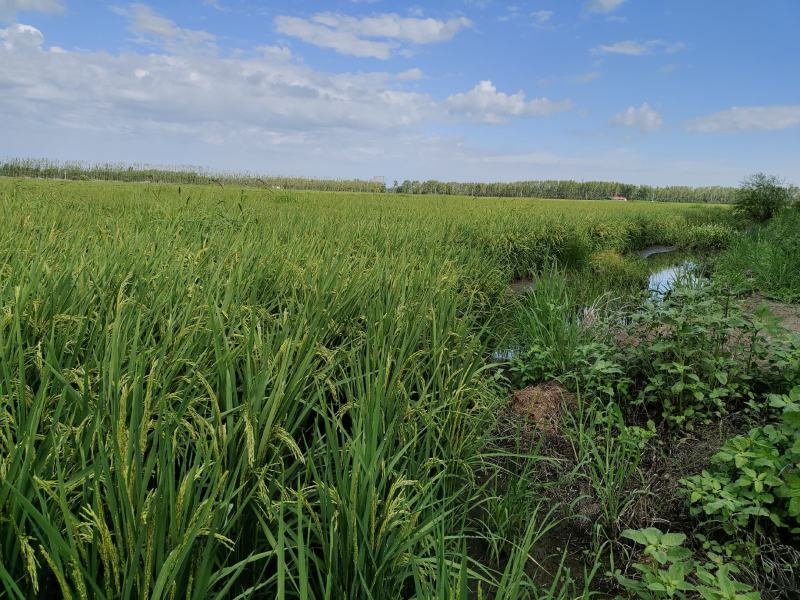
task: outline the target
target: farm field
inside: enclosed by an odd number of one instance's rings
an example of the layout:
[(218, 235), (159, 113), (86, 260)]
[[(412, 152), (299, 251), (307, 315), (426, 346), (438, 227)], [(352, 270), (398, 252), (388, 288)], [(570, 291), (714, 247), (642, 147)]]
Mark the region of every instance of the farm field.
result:
[[(734, 291), (688, 283), (660, 302), (646, 302), (647, 263), (633, 254), (652, 245), (675, 246), (698, 255), (724, 251), (741, 237), (728, 206), (272, 190), (236, 187), (8, 179), (0, 179), (0, 597), (146, 598), (587, 598), (634, 594), (641, 581), (666, 585), (680, 576), (716, 589), (768, 595), (797, 588), (796, 553), (790, 541), (800, 523), (796, 489), (785, 474), (797, 472), (795, 419), (800, 395), (800, 342), (763, 314), (739, 307)], [(709, 458), (725, 445), (734, 456), (740, 434), (768, 454), (767, 439), (781, 448), (773, 466), (759, 464), (760, 490), (717, 507), (714, 489), (738, 480), (741, 458), (715, 462)], [(530, 282), (531, 291), (517, 295), (508, 288), (515, 281)], [(514, 347), (525, 351), (498, 360), (496, 350)]]

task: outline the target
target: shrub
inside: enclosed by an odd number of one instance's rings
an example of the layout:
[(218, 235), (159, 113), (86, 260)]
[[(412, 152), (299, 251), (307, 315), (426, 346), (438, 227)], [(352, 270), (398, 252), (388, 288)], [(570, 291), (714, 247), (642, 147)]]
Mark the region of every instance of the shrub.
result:
[(638, 574), (636, 578), (625, 577), (619, 570), (614, 574), (620, 586), (636, 597), (646, 600), (677, 599), (696, 598), (698, 595), (705, 600), (757, 600), (761, 596), (748, 585), (735, 580), (731, 576), (738, 573), (738, 569), (732, 564), (712, 565), (704, 565), (694, 559), (691, 550), (683, 546), (687, 536), (681, 533), (661, 532), (658, 528), (651, 527), (646, 529), (636, 530), (626, 530), (622, 536), (644, 547), (644, 561), (633, 563), (633, 568)]
[(724, 532), (730, 535), (753, 530), (763, 532), (765, 527), (774, 527), (795, 534), (800, 533), (800, 387), (796, 387), (788, 396), (771, 395), (770, 405), (783, 411), (781, 423), (751, 429), (747, 434), (731, 438), (712, 459), (712, 467), (683, 481), (684, 492), (689, 498), (692, 514), (703, 518), (707, 525), (718, 524)]
[(643, 310), (633, 315), (631, 328), (619, 335), (620, 356), (614, 360), (625, 367), (627, 376), (633, 381), (631, 399), (633, 406), (641, 406), (656, 423), (664, 422), (670, 427), (691, 430), (698, 423), (709, 423), (732, 411), (749, 405), (759, 392), (766, 389), (787, 390), (798, 382), (798, 352), (794, 341), (775, 325), (771, 338), (762, 334), (769, 327), (764, 315), (744, 312), (739, 304), (720, 294), (709, 285), (700, 283), (697, 287), (680, 286), (673, 290), (662, 300), (647, 304)]
[[(628, 365), (629, 374), (638, 384), (633, 404), (643, 406), (655, 421), (661, 420), (672, 426), (691, 430), (696, 422), (708, 422), (727, 413), (731, 407), (740, 404), (748, 395), (750, 375), (748, 369), (753, 356), (761, 350), (755, 323), (738, 312), (724, 305), (707, 289), (678, 288), (661, 302), (652, 304), (634, 316), (630, 344), (622, 349), (625, 356), (621, 363)], [(728, 344), (728, 337), (733, 330), (744, 344)]]
[(791, 202), (791, 191), (785, 182), (778, 177), (761, 173), (757, 173), (744, 180), (737, 194), (735, 209), (738, 213), (751, 220), (759, 222), (767, 221)]

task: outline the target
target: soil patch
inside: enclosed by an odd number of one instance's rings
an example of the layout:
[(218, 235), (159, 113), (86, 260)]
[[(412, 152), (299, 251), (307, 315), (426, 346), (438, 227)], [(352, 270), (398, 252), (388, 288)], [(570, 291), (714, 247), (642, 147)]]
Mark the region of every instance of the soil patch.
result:
[(745, 305), (748, 310), (753, 311), (757, 310), (760, 305), (765, 304), (767, 305), (772, 315), (778, 320), (778, 324), (785, 328), (796, 335), (800, 335), (800, 305), (796, 304), (792, 304), (766, 299), (760, 296), (754, 295), (746, 300)]
[(628, 526), (637, 527), (645, 527), (657, 523), (667, 528), (683, 526), (687, 517), (687, 507), (685, 498), (681, 497), (678, 492), (681, 487), (680, 480), (689, 476), (699, 473), (710, 465), (710, 459), (730, 437), (746, 431), (746, 427), (736, 421), (736, 417), (725, 417), (716, 423), (698, 427), (695, 431), (683, 438), (674, 441), (666, 448), (653, 447), (642, 456), (643, 487), (648, 493), (641, 496), (633, 510), (632, 521)]
[(576, 399), (575, 394), (563, 387), (558, 381), (553, 380), (548, 382), (525, 388), (514, 392), (511, 398), (511, 410), (517, 415), (524, 417), (537, 429), (545, 433), (554, 434), (558, 429), (565, 407), (574, 405)]

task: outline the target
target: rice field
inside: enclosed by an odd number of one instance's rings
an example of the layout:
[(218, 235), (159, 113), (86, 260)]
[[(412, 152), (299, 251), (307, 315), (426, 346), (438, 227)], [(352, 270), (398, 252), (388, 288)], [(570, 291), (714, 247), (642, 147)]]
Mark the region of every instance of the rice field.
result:
[(0, 598), (588, 598), (600, 563), (589, 560), (581, 570), (560, 561), (531, 561), (532, 552), (558, 523), (554, 503), (520, 488), (512, 495), (504, 456), (546, 462), (549, 458), (509, 445), (497, 421), (508, 394), (491, 363), (492, 350), (501, 342), (513, 303), (508, 282), (552, 268), (589, 275), (598, 262), (654, 244), (708, 248), (731, 234), (728, 208), (717, 206), (311, 192), (244, 188), (2, 179), (0, 193)]

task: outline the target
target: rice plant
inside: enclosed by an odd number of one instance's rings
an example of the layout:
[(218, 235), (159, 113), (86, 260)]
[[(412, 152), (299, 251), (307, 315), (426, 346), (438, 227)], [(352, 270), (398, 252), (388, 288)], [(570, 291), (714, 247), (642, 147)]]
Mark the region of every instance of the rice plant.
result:
[[(513, 302), (505, 288), (515, 273), (536, 273), (571, 248), (585, 253), (606, 247), (630, 248), (645, 217), (662, 238), (679, 239), (685, 229), (724, 213), (714, 207), (703, 213), (676, 206), (610, 208), (599, 201), (591, 211), (555, 202), (497, 201), (477, 205), (460, 198), (428, 199), (236, 189), (228, 187), (1, 180), (0, 197), (0, 596), (11, 598), (465, 598), (479, 592), (497, 597), (575, 597), (576, 583), (561, 578), (542, 588), (529, 552), (556, 518), (550, 510), (532, 510), (521, 530), (504, 533), (505, 565), (490, 564), (477, 543), (501, 534), (486, 530), (479, 507), (500, 492), (485, 476), (494, 466), (495, 419), (504, 394), (491, 374), (491, 347), (504, 333), (493, 328)], [(592, 236), (599, 219), (609, 224), (610, 236)]]

